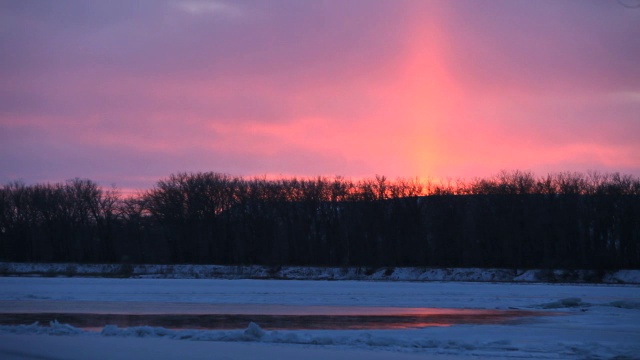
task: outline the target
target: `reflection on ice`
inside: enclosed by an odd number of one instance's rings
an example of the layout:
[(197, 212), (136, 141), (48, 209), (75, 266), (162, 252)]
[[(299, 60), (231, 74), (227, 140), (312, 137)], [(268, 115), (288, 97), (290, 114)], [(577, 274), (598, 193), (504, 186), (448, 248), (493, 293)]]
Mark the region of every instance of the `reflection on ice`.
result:
[[(27, 324), (36, 322), (45, 323), (56, 321), (84, 329), (101, 328), (109, 323), (120, 327), (153, 326), (175, 329), (242, 329), (252, 322), (258, 323), (266, 329), (324, 329), (328, 330), (353, 329), (394, 329), (417, 328), (435, 326), (449, 326), (459, 324), (511, 324), (534, 316), (549, 315), (548, 313), (536, 311), (422, 308), (289, 306), (182, 304), (178, 306), (168, 306), (164, 304), (146, 303), (145, 311), (136, 312), (134, 307), (129, 307), (129, 311), (105, 311), (109, 306), (95, 306), (96, 311), (90, 312), (88, 307), (82, 308), (69, 308), (64, 311), (52, 311), (44, 303), (23, 312), (18, 308), (0, 314), (0, 324)], [(138, 308), (143, 304), (137, 303)]]

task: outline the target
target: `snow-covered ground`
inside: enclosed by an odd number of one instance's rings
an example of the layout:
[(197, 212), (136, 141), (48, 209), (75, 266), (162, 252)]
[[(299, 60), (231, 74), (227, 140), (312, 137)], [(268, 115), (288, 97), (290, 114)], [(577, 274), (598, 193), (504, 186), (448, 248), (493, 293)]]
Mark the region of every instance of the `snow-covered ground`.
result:
[(271, 267), (255, 265), (249, 266), (203, 265), (166, 265), (156, 264), (146, 265), (124, 264), (29, 263), (0, 262), (0, 275), (17, 276), (52, 276), (126, 277), (166, 279), (276, 279), (299, 280), (358, 280), (381, 281), (463, 281), (520, 282), (587, 283), (640, 284), (640, 270), (597, 271), (593, 270), (568, 270), (477, 268), (436, 268), (414, 267), (382, 267), (378, 268), (356, 267), (315, 267), (283, 266)]
[(0, 313), (56, 307), (73, 308), (123, 309), (134, 312), (149, 306), (185, 309), (213, 305), (232, 308), (289, 307), (347, 307), (351, 306), (408, 308), (519, 309), (547, 311), (557, 316), (538, 317), (504, 325), (461, 325), (395, 330), (267, 330), (254, 323), (240, 330), (176, 330), (148, 327), (122, 328), (107, 325), (98, 331), (90, 332), (59, 323), (0, 327), (0, 359), (113, 359), (118, 358), (157, 359), (184, 358), (249, 359), (266, 357), (272, 359), (414, 359), (427, 357), (437, 359), (516, 358), (558, 359), (640, 359), (640, 287), (635, 285), (590, 285), (459, 282), (284, 281), (278, 280), (146, 279), (0, 277)]

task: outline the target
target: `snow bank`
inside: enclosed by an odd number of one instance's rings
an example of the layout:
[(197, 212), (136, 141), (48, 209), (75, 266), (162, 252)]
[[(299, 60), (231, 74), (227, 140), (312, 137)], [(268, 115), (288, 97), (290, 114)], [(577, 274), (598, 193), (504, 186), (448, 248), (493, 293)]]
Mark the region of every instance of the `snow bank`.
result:
[[(477, 336), (475, 327), (459, 327), (460, 335), (467, 334), (467, 336), (441, 336), (434, 332), (379, 331), (317, 331), (313, 332), (287, 331), (267, 331), (251, 322), (245, 330), (225, 331), (201, 330), (172, 330), (161, 327), (143, 326), (139, 327), (121, 328), (114, 325), (107, 325), (99, 332), (84, 331), (71, 326), (52, 322), (49, 327), (36, 324), (25, 326), (0, 326), (0, 334), (76, 335), (94, 337), (139, 338), (158, 338), (204, 342), (234, 342), (295, 345), (383, 350), (396, 352), (428, 353), (471, 356), (484, 358), (509, 356), (516, 358), (545, 358), (550, 355), (554, 358), (559, 355), (564, 358), (597, 358), (606, 357), (632, 358), (638, 350), (637, 346), (633, 346), (603, 342), (551, 341), (546, 337), (538, 341), (532, 341), (537, 337), (524, 336), (524, 341), (512, 339), (495, 340), (497, 327), (485, 327), (487, 336)], [(530, 333), (521, 328), (520, 332)]]
[(440, 268), (394, 267), (369, 268), (363, 267), (306, 267), (288, 266), (276, 267), (256, 266), (186, 265), (79, 264), (67, 263), (0, 263), (0, 275), (12, 276), (124, 277), (168, 279), (279, 279), (302, 280), (357, 280), (380, 281), (453, 281), (476, 282), (517, 282), (598, 283), (621, 284), (640, 284), (640, 270), (626, 270), (603, 272), (592, 270), (530, 270), (467, 268)]
[(49, 326), (42, 326), (37, 322), (30, 325), (0, 325), (0, 333), (19, 334), (35, 334), (58, 335), (81, 335), (87, 332), (67, 324), (61, 324), (56, 321), (52, 321)]
[(621, 283), (636, 284), (640, 284), (640, 270), (621, 270), (612, 273), (606, 274), (603, 278), (603, 282), (608, 283)]

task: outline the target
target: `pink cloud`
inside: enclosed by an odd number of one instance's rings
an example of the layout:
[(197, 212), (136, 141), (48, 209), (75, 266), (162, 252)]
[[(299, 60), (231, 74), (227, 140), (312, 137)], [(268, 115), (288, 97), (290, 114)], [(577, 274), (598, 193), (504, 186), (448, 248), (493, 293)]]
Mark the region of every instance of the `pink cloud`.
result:
[(123, 178), (130, 188), (176, 171), (218, 171), (242, 175), (270, 174), (372, 176), (469, 177), (490, 175), (502, 169), (531, 169), (537, 172), (598, 169), (640, 172), (640, 148), (634, 135), (640, 132), (639, 111), (640, 76), (631, 60), (640, 56), (636, 38), (630, 35), (638, 16), (624, 8), (597, 3), (488, 1), (359, 3), (242, 3), (242, 16), (221, 16), (220, 6), (178, 7), (152, 2), (143, 10), (99, 4), (85, 15), (64, 4), (56, 4), (49, 13), (37, 8), (7, 9), (14, 32), (1, 44), (13, 50), (0, 55), (6, 66), (0, 69), (4, 83), (0, 85), (0, 168), (6, 169), (0, 180), (18, 178), (95, 177), (111, 182)]

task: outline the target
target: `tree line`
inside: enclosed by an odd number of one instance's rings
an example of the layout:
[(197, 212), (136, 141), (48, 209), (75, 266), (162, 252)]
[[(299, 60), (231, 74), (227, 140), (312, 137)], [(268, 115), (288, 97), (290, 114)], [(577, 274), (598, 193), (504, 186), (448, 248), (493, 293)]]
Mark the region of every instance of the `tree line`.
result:
[(629, 175), (598, 173), (558, 173), (536, 178), (531, 172), (504, 171), (493, 177), (439, 182), (404, 179), (390, 180), (383, 176), (355, 181), (341, 177), (293, 178), (269, 179), (265, 177), (245, 178), (216, 173), (177, 173), (157, 182), (155, 186), (134, 196), (122, 196), (117, 189), (105, 189), (88, 179), (73, 179), (64, 183), (27, 185), (17, 181), (0, 187), (0, 260), (26, 262), (180, 263), (345, 266), (412, 266), (612, 269), (640, 267), (640, 179)]

